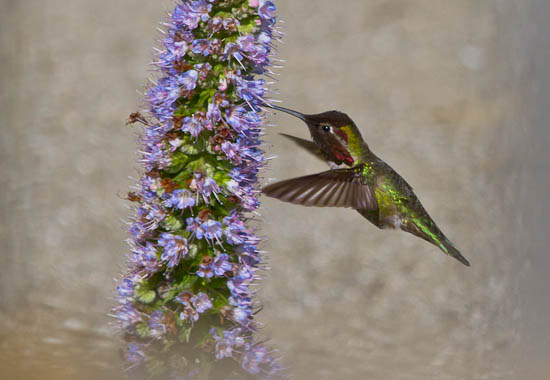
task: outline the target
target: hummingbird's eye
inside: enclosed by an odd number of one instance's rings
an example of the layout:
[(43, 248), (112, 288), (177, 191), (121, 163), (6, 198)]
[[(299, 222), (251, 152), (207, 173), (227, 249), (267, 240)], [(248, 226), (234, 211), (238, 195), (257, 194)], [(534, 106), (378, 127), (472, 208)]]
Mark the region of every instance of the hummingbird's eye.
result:
[(327, 125), (323, 125), (322, 128), (323, 131), (325, 132), (329, 132), (331, 131), (331, 127)]

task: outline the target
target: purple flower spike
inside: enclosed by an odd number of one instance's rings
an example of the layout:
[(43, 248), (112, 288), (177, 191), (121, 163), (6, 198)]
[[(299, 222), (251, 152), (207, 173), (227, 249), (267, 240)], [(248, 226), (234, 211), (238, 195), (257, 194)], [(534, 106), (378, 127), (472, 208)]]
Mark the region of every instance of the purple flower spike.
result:
[[(205, 367), (217, 371), (229, 361), (235, 361), (227, 378), (276, 378), (279, 369), (268, 347), (257, 343), (255, 315), (258, 305), (254, 292), (262, 257), (258, 247), (262, 241), (248, 223), (251, 211), (257, 213), (260, 174), (266, 163), (260, 140), (264, 124), (261, 109), (270, 90), (260, 74), (273, 72), (269, 68), (279, 35), (274, 26), (276, 19), (274, 0), (176, 0), (175, 9), (164, 22), (160, 45), (153, 62), (158, 76), (146, 92), (144, 109), (131, 115), (130, 121), (145, 126), (139, 141), (139, 157), (143, 172), (137, 186), (128, 195), (128, 199), (136, 204), (135, 213), (129, 224), (131, 254), (125, 275), (117, 285), (118, 305), (115, 310), (123, 336), (128, 340), (126, 356), (130, 364), (141, 376), (142, 371), (155, 370), (154, 378), (173, 379), (206, 378)], [(182, 362), (182, 349), (187, 360)]]

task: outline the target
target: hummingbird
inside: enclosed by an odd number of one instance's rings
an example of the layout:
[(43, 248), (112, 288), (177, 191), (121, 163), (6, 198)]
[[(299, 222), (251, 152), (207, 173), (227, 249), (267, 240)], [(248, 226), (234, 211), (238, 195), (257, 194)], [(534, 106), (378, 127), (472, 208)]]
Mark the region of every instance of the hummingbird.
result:
[(313, 142), (295, 136), (281, 134), (317, 157), (329, 163), (331, 169), (320, 173), (285, 180), (268, 185), (261, 190), (267, 196), (295, 204), (312, 207), (333, 207), (352, 208), (380, 229), (400, 229), (423, 239), (438, 247), (444, 253), (453, 257), (466, 266), (470, 266), (469, 262), (454, 246), (438, 227), (424, 208), (411, 187), (396, 171), (371, 151), (353, 120), (347, 114), (337, 111), (329, 111), (317, 114), (305, 114), (289, 109), (270, 104), (266, 107), (292, 115), (305, 122), (310, 132)]

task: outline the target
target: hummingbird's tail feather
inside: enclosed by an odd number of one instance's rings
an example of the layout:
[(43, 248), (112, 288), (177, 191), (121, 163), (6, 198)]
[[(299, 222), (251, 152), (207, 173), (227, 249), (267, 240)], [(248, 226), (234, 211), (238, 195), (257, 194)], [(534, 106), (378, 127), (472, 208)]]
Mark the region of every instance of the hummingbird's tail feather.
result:
[(412, 223), (408, 223), (401, 225), (401, 229), (425, 240), (438, 247), (443, 252), (459, 261), (466, 266), (470, 266), (469, 262), (454, 246), (451, 242), (439, 229), (431, 219), (426, 220), (416, 220)]
[(441, 247), (440, 248), (449, 255), (453, 257), (457, 260), (459, 261), (466, 266), (470, 267), (470, 262), (459, 252), (447, 238), (446, 239), (445, 237)]

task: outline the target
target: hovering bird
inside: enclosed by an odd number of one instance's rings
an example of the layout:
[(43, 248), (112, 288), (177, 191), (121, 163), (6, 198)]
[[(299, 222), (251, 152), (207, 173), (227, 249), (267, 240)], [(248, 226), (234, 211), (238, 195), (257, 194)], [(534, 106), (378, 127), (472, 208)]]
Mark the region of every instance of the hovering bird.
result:
[(386, 163), (372, 152), (352, 119), (347, 115), (338, 111), (331, 111), (309, 115), (274, 105), (267, 105), (267, 107), (292, 115), (304, 121), (308, 126), (313, 142), (293, 136), (282, 134), (297, 144), (330, 164), (331, 169), (320, 173), (276, 182), (263, 188), (262, 192), (268, 196), (284, 201), (305, 206), (353, 208), (380, 229), (400, 229), (419, 237), (433, 244), (465, 265), (470, 266), (469, 262), (453, 245), (441, 231), (426, 211), (408, 183)]

